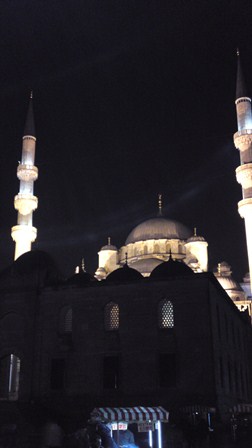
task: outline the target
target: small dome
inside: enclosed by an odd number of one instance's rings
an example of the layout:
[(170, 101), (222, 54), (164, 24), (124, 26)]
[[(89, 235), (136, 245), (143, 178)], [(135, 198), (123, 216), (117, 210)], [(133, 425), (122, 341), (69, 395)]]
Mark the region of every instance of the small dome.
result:
[(163, 278), (163, 279), (171, 277), (182, 276), (194, 275), (194, 272), (184, 263), (182, 261), (174, 260), (171, 258), (166, 262), (164, 262), (155, 268), (149, 277), (155, 279), (159, 279)]
[(199, 236), (198, 235), (194, 236), (191, 236), (191, 237), (187, 239), (187, 243), (190, 242), (197, 242), (201, 241), (205, 242), (205, 240), (203, 236)]
[(147, 220), (135, 227), (128, 236), (126, 240), (125, 245), (139, 241), (144, 241), (152, 239), (178, 239), (185, 240), (190, 236), (190, 231), (182, 224), (178, 222), (161, 217), (160, 217)]
[(80, 272), (75, 274), (68, 279), (67, 282), (69, 284), (80, 286), (90, 285), (90, 284), (98, 281), (90, 274), (86, 272), (81, 270)]
[(194, 235), (190, 237), (187, 239), (187, 243), (192, 242), (205, 242), (205, 240), (203, 236), (201, 236), (197, 235), (197, 230), (195, 226), (194, 231)]
[(101, 251), (106, 250), (116, 251), (118, 250), (116, 246), (111, 244), (111, 237), (108, 237), (108, 241), (106, 246), (105, 244), (101, 249)]
[(57, 267), (52, 257), (47, 253), (43, 251), (39, 250), (33, 250), (23, 254), (14, 262), (13, 267), (14, 272), (19, 275), (24, 276), (29, 276), (32, 280), (32, 278), (42, 284), (48, 285), (56, 283), (60, 281), (60, 275)]
[(107, 250), (116, 251), (118, 250), (116, 246), (112, 245), (107, 245), (103, 246), (100, 250), (102, 251)]
[(144, 278), (142, 276), (136, 269), (131, 268), (126, 264), (121, 268), (119, 268), (110, 273), (107, 277), (106, 281), (110, 283), (115, 282), (115, 283), (132, 282), (138, 281)]

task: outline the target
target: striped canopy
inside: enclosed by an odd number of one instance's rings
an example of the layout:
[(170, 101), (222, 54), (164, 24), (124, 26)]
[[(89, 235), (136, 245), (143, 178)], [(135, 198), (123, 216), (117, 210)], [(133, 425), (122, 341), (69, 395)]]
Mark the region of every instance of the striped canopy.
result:
[(139, 406), (135, 407), (121, 407), (117, 408), (105, 407), (96, 408), (92, 411), (91, 416), (105, 422), (116, 422), (120, 421), (132, 423), (144, 422), (148, 421), (155, 422), (159, 421), (164, 422), (168, 422), (169, 417), (169, 413), (161, 406), (155, 407), (148, 407)]
[(230, 412), (235, 414), (244, 413), (252, 413), (252, 404), (241, 403), (236, 405), (231, 408), (230, 407)]

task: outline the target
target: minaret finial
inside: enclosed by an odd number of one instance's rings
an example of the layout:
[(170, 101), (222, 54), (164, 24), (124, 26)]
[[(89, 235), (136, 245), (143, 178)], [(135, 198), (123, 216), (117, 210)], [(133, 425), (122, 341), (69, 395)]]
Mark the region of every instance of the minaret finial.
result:
[(129, 253), (125, 252), (125, 266), (128, 266), (128, 254)]
[(111, 237), (108, 237), (108, 244), (110, 247), (111, 243)]
[(85, 264), (84, 257), (82, 257), (81, 264), (81, 266), (82, 272), (86, 272), (85, 269)]
[(247, 97), (247, 90), (243, 74), (241, 63), (240, 52), (238, 47), (236, 51), (237, 57), (237, 70), (236, 89), (236, 100), (238, 100), (240, 98)]
[(160, 192), (158, 195), (158, 216), (162, 216), (162, 195)]

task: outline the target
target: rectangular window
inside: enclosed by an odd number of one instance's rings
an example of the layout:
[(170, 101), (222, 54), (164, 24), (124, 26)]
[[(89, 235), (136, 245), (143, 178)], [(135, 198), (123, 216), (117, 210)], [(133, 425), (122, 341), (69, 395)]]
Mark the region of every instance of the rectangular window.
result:
[(52, 390), (62, 390), (64, 389), (65, 381), (65, 359), (52, 359), (51, 364), (51, 369), (50, 386)]
[(120, 382), (119, 361), (119, 356), (109, 356), (104, 358), (103, 367), (103, 385), (104, 389), (116, 389), (120, 386)]
[(174, 353), (170, 353), (168, 354), (160, 354), (159, 357), (159, 383), (160, 387), (172, 387), (176, 386), (176, 357)]

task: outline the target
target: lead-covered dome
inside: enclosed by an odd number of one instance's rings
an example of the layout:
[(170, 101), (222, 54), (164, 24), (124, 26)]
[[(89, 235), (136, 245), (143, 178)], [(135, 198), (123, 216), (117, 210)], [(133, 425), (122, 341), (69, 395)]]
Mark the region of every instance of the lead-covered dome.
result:
[(152, 272), (150, 276), (151, 279), (164, 279), (172, 277), (194, 275), (194, 273), (184, 262), (170, 258), (167, 262), (164, 262), (157, 266)]
[(110, 273), (107, 277), (106, 282), (111, 283), (109, 282), (114, 283), (135, 282), (143, 279), (142, 275), (136, 270), (132, 268), (131, 268), (126, 264), (122, 267), (117, 269)]
[(167, 219), (162, 217), (158, 217), (156, 218), (148, 219), (134, 228), (128, 236), (126, 240), (125, 245), (126, 245), (140, 241), (155, 239), (178, 239), (185, 240), (190, 237), (191, 232), (182, 224), (176, 221)]

